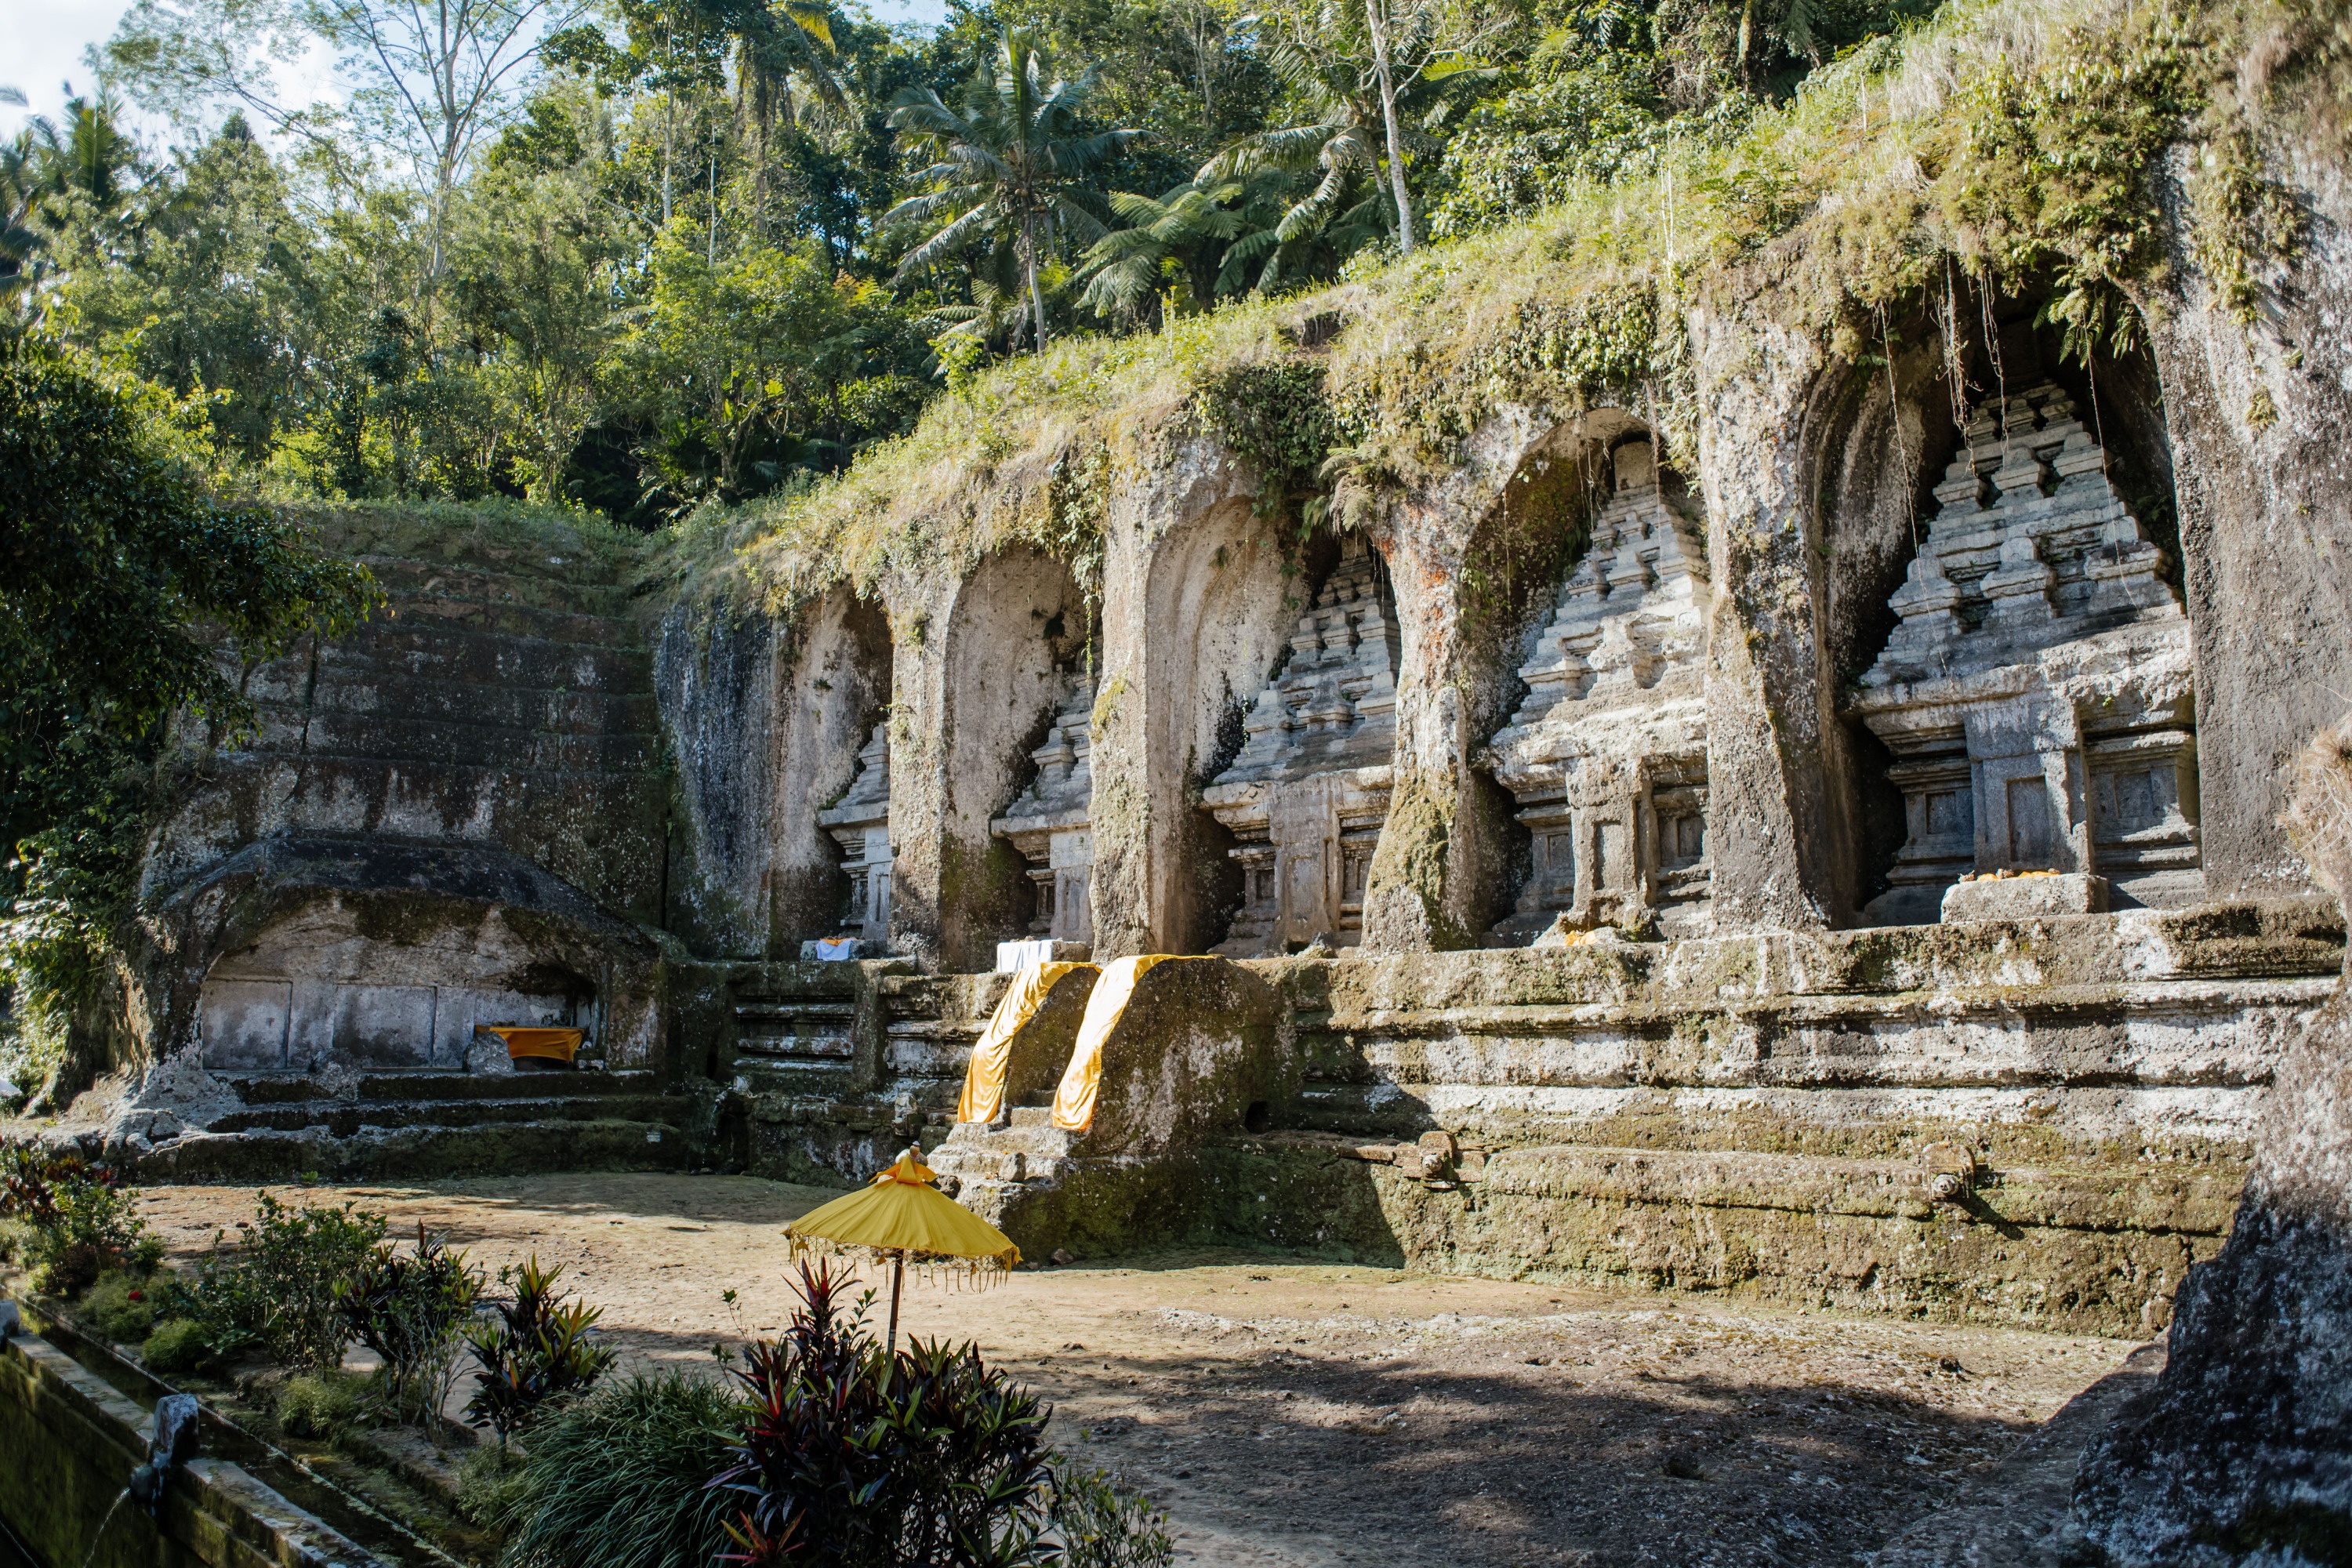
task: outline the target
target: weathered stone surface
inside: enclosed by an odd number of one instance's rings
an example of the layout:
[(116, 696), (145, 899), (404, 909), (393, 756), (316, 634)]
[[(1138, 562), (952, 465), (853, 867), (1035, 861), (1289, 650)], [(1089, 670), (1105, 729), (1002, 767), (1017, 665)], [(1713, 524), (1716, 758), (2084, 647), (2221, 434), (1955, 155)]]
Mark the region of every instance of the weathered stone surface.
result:
[(1659, 918), (1670, 935), (1703, 934), (1709, 894), (1706, 844), (1706, 773), (1703, 656), (1707, 591), (1698, 533), (1664, 500), (1652, 440), (1630, 437), (1612, 453), (1615, 488), (1599, 514), (1586, 558), (1561, 589), (1555, 616), (1539, 637), (1538, 657), (1520, 670), (1528, 696), (1493, 742), (1488, 760), (1497, 780), (1512, 791), (1533, 840), (1530, 874), (1513, 917), (1495, 929), (1499, 940), (1526, 940), (1565, 913), (1579, 926)]
[(1217, 952), (1231, 957), (1255, 957), (1295, 951), (1320, 938), (1328, 947), (1353, 946), (1361, 937), (1367, 874), (1388, 810), (1395, 727), (1397, 636), (1384, 571), (1360, 535), (1347, 537), (1340, 557), (1295, 625), (1287, 657), (1242, 719), (1245, 740), (1234, 759), (1205, 788), (1202, 803), (1238, 841), (1230, 854), (1241, 869), (1243, 900)]
[[(2149, 1410), (2118, 1424), (2084, 1464), (2074, 1496), (2087, 1532), (2116, 1565), (2341, 1562), (2352, 1535), (2352, 1006), (2340, 984), (2335, 997), (2277, 1068), (2229, 1246), (2183, 1284), (2170, 1341), (2170, 1357)], [(2299, 771), (2294, 823), (2315, 872), (2345, 898), (2352, 893), (2352, 721), (2345, 721), (2313, 742)]]
[(2011, 921), (2105, 912), (2110, 906), (2110, 886), (2105, 878), (2078, 872), (1999, 877), (1956, 882), (1943, 892), (1940, 902), (1941, 918), (1947, 921)]

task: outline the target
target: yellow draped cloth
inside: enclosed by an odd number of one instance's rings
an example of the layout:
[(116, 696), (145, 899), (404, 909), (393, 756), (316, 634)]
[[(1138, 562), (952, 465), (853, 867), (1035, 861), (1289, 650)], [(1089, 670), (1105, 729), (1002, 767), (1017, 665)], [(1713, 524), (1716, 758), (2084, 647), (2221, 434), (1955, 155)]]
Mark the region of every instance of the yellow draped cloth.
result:
[(1105, 966), (1088, 1001), (1070, 1061), (1058, 1088), (1053, 1106), (1052, 1125), (1067, 1131), (1083, 1132), (1091, 1126), (1099, 1089), (1103, 1047), (1130, 1002), (1135, 986), (1145, 973), (1175, 955), (1149, 955), (1116, 959)]
[(538, 1027), (509, 1026), (477, 1026), (477, 1033), (489, 1033), (500, 1038), (507, 1046), (512, 1059), (530, 1058), (551, 1059), (572, 1064), (584, 1040), (584, 1031), (577, 1028)]
[(959, 1122), (993, 1122), (1002, 1116), (1012, 1039), (1038, 1011), (1055, 984), (1071, 971), (1093, 966), (1073, 962), (1055, 962), (1029, 966), (1016, 974), (971, 1052), (956, 1116)]

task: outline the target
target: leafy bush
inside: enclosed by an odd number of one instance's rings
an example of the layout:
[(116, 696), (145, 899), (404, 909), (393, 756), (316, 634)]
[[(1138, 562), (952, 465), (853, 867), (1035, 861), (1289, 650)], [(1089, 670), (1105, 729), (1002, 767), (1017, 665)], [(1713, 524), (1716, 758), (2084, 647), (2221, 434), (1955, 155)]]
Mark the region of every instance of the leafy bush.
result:
[(367, 1377), (337, 1370), (299, 1373), (289, 1379), (277, 1394), (275, 1406), (278, 1422), (285, 1432), (297, 1437), (331, 1438), (353, 1426), (365, 1424), (373, 1405)]
[(443, 1239), (430, 1236), (420, 1222), (413, 1249), (405, 1254), (388, 1242), (373, 1246), (352, 1278), (336, 1285), (342, 1318), (353, 1337), (383, 1358), (382, 1380), (387, 1403), (401, 1419), (430, 1424), (439, 1414), (457, 1375), (457, 1356), (481, 1287), (481, 1271), (468, 1265), (464, 1253), (448, 1250)]
[(1063, 1568), (1170, 1568), (1174, 1559), (1174, 1542), (1165, 1528), (1167, 1515), (1140, 1496), (1128, 1491), (1109, 1474), (1099, 1469), (1081, 1472), (1057, 1465), (1053, 1475), (1050, 1510), (1054, 1533), (1062, 1548)]
[(477, 1521), (507, 1531), (506, 1568), (568, 1568), (591, 1563), (602, 1568), (704, 1568), (728, 1548), (727, 1520), (737, 1505), (730, 1493), (709, 1485), (742, 1437), (743, 1408), (731, 1386), (709, 1376), (667, 1371), (633, 1376), (600, 1389), (532, 1429), (527, 1458), (504, 1460), (505, 1449), (486, 1448), (467, 1461), (461, 1500)]
[(169, 1281), (147, 1274), (116, 1269), (100, 1278), (80, 1301), (80, 1316), (110, 1342), (122, 1343), (143, 1342), (153, 1329)]
[(157, 1324), (141, 1347), (141, 1358), (150, 1371), (160, 1373), (176, 1373), (196, 1370), (211, 1360), (213, 1355), (206, 1324), (195, 1319), (178, 1317), (165, 1319)]
[(224, 1358), (256, 1347), (275, 1364), (313, 1372), (338, 1367), (350, 1335), (336, 1287), (357, 1275), (387, 1230), (384, 1216), (345, 1205), (340, 1209), (312, 1205), (295, 1209), (264, 1192), (257, 1222), (239, 1222), (240, 1239), (233, 1248), (217, 1243), (199, 1266), (194, 1281), (173, 1289), (173, 1310), (205, 1322), (211, 1352)]
[(467, 1338), (480, 1369), (478, 1388), (465, 1412), (471, 1425), (495, 1428), (502, 1442), (546, 1410), (585, 1393), (612, 1363), (614, 1352), (593, 1338), (602, 1310), (577, 1301), (566, 1303), (555, 1287), (563, 1268), (543, 1269), (533, 1254), (520, 1269), (501, 1268), (498, 1282), (514, 1291), (510, 1299), (491, 1303), (495, 1316), (470, 1328)]
[(137, 1192), (121, 1186), (119, 1172), (73, 1152), (54, 1150), (37, 1143), (0, 1140), (0, 1218), (19, 1222), (18, 1248), (32, 1269), (36, 1289), (71, 1295), (91, 1286), (104, 1272), (129, 1265), (145, 1271), (162, 1257), (160, 1244), (145, 1235), (144, 1222), (136, 1215)]
[(1042, 1435), (1050, 1415), (1031, 1394), (984, 1365), (975, 1347), (918, 1342), (889, 1357), (865, 1325), (868, 1297), (844, 1311), (830, 1271), (803, 1266), (799, 1287), (802, 1301), (783, 1339), (755, 1345), (741, 1375), (751, 1396), (749, 1426), (719, 1485), (746, 1500), (730, 1531), (741, 1550), (731, 1561), (751, 1564), (809, 1562), (858, 1565), (1018, 1563), (1045, 1558), (1049, 1468)]

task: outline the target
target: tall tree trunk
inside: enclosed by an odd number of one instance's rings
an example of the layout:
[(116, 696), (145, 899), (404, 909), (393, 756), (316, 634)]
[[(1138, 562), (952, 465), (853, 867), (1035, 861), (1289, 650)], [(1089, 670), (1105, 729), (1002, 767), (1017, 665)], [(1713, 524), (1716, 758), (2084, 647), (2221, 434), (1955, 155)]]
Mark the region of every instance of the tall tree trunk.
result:
[(1024, 213), (1023, 223), (1023, 245), (1024, 267), (1034, 317), (1036, 352), (1042, 354), (1046, 344), (1045, 313), (1037, 276), (1036, 249), (1034, 215)]
[(1396, 110), (1396, 95), (1387, 44), (1385, 0), (1366, 0), (1366, 12), (1373, 47), (1375, 67), (1381, 95), (1390, 174), (1398, 217), (1398, 234), (1401, 252), (1410, 256), (1415, 246), (1412, 209), (1402, 156), (1402, 145)]

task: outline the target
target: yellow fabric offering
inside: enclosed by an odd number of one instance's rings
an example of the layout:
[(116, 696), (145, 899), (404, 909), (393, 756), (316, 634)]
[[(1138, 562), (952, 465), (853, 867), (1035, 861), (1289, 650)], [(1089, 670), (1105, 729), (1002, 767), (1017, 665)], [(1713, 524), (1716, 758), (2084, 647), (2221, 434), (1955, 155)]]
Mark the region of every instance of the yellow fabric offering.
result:
[(509, 1050), (510, 1059), (529, 1058), (551, 1059), (572, 1064), (584, 1040), (584, 1031), (577, 1028), (535, 1027), (508, 1026), (477, 1026), (477, 1033), (489, 1033), (502, 1039)]
[(930, 1185), (935, 1173), (919, 1162), (919, 1150), (910, 1149), (863, 1189), (826, 1204), (784, 1226), (795, 1243), (823, 1241), (918, 1258), (968, 1258), (1009, 1269), (1019, 1265), (1020, 1252), (1008, 1237)]
[(1051, 1124), (1066, 1131), (1083, 1132), (1091, 1126), (1100, 1085), (1102, 1050), (1108, 1037), (1125, 1012), (1140, 976), (1174, 955), (1129, 956), (1106, 964), (1090, 997), (1069, 1063), (1056, 1092)]
[(1075, 962), (1056, 962), (1034, 965), (1020, 972), (1008, 988), (971, 1052), (956, 1116), (959, 1122), (993, 1122), (1002, 1116), (1012, 1039), (1037, 1012), (1056, 983), (1072, 971), (1093, 966)]

